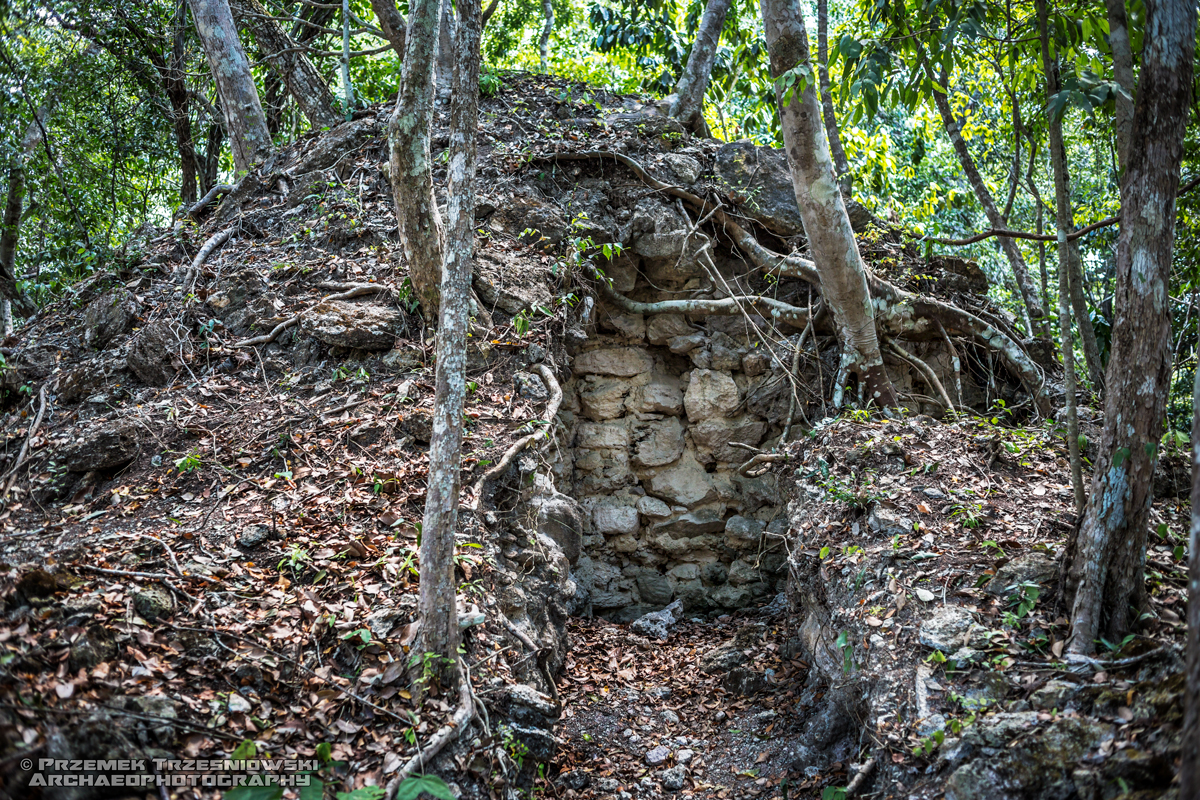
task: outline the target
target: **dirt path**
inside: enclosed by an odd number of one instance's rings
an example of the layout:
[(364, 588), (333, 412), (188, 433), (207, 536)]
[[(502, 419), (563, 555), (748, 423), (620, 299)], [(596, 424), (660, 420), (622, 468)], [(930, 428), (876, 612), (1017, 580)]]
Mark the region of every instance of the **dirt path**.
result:
[(802, 693), (808, 665), (787, 656), (789, 633), (777, 604), (708, 622), (688, 620), (675, 627), (665, 642), (651, 641), (631, 632), (628, 627), (599, 620), (576, 620), (569, 625), (572, 647), (559, 687), (565, 709), (559, 731), (561, 748), (551, 793), (570, 798), (650, 798), (672, 796), (699, 798), (778, 798), (819, 796), (822, 786), (845, 781), (845, 769), (808, 775), (799, 759), (797, 735), (808, 708)]

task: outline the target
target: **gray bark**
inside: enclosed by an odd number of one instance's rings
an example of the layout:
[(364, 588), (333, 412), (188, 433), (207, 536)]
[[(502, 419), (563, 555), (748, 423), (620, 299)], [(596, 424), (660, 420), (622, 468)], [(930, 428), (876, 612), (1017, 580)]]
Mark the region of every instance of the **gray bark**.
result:
[(371, 0), (371, 5), (382, 33), (400, 58), (404, 58), (406, 47), (407, 22), (400, 13), (394, 0)]
[(452, 681), (459, 637), (453, 562), (460, 484), (462, 426), (466, 380), (466, 342), (469, 317), (469, 285), (473, 259), (476, 132), (478, 121), (480, 0), (459, 0), (461, 17), (457, 32), (456, 81), (452, 110), (447, 214), (449, 226), (445, 268), (442, 273), (437, 349), (435, 401), (429, 462), (429, 477), (421, 543), (420, 608), (423, 652), (438, 654)]
[(441, 218), (433, 193), (430, 147), (430, 128), (433, 112), (433, 73), (438, 40), (439, 0), (414, 0), (410, 6), (410, 18), (400, 91), (389, 125), (390, 172), (398, 222), (414, 293), (427, 320), (436, 319), (438, 311), (439, 281), (443, 258), (443, 235)]
[(1191, 522), (1189, 536), (1189, 571), (1188, 586), (1185, 709), (1181, 747), (1180, 798), (1190, 800), (1200, 799), (1200, 370), (1196, 370), (1193, 395), (1194, 414), (1191, 439), (1192, 451)]
[(542, 0), (543, 24), (539, 39), (539, 64), (540, 72), (544, 74), (549, 71), (549, 45), (555, 22), (555, 17), (552, 0)]
[(334, 97), (325, 80), (307, 57), (276, 21), (267, 18), (268, 12), (258, 0), (231, 0), (231, 6), (244, 26), (251, 31), (261, 53), (286, 87), (313, 128), (335, 127), (339, 122), (334, 103)]
[(350, 17), (351, 13), (349, 0), (342, 0), (342, 43), (341, 70), (343, 117), (346, 122), (351, 120), (354, 101), (350, 72)]
[[(932, 94), (946, 131), (953, 145), (961, 165), (978, 201), (983, 208), (992, 228), (1003, 230), (1008, 228), (1007, 221), (997, 206), (973, 159), (968, 146), (961, 134), (961, 128), (951, 108), (948, 95), (935, 90)], [(1046, 335), (1046, 311), (1041, 302), (1023, 255), (1014, 239), (1000, 236), (999, 242), (1008, 260), (1031, 323), (1031, 335), (1039, 337)], [(941, 88), (946, 89), (944, 80)]]
[(1134, 107), (1133, 97), (1135, 90), (1132, 55), (1124, 0), (1105, 0), (1107, 15), (1109, 23), (1109, 43), (1113, 60), (1114, 78), (1123, 91), (1117, 95), (1115, 102), (1115, 133), (1117, 142), (1118, 160), (1120, 169), (1123, 175), (1127, 167), (1128, 150), (1132, 126)]
[(1072, 634), (1068, 652), (1079, 657), (1091, 653), (1098, 636), (1117, 641), (1134, 627), (1145, 597), (1144, 573), (1152, 487), (1169, 388), (1171, 349), (1170, 283), (1177, 195), (1191, 91), (1197, 10), (1189, 0), (1150, 0), (1147, 4), (1146, 44), (1131, 139), (1139, 145), (1130, 149), (1117, 254), (1112, 348), (1104, 413), (1105, 424), (1086, 511), (1069, 558), (1075, 591), (1071, 612)]
[(235, 167), (239, 173), (248, 171), (254, 163), (261, 161), (271, 152), (271, 139), (250, 66), (238, 37), (228, 0), (189, 0), (196, 28), (211, 69), (221, 102)]
[(709, 83), (722, 29), (730, 6), (730, 0), (708, 0), (699, 24), (693, 46), (684, 70), (675, 88), (675, 98), (668, 113), (690, 130), (700, 130), (703, 125), (703, 102)]
[(818, 75), (822, 100), (823, 117), (829, 143), (831, 156), (834, 162), (842, 192), (847, 202), (852, 198), (853, 179), (849, 169), (848, 160), (840, 139), (840, 132), (836, 117), (828, 71), (828, 0), (818, 0), (817, 7), (818, 41)]
[[(1071, 302), (1079, 329), (1089, 376), (1093, 386), (1098, 392), (1104, 388), (1104, 374), (1083, 288), (1084, 277), (1077, 243), (1066, 238), (1074, 227), (1067, 157), (1062, 131), (1061, 120), (1052, 118), (1047, 122), (1051, 165), (1054, 174), (1059, 268), (1068, 270)], [(1057, 63), (1053, 58), (1049, 49), (1048, 16), (1045, 0), (1037, 0), (1042, 57), (1048, 97), (1061, 91)]]
[(449, 100), (455, 85), (455, 48), (454, 44), (456, 23), (453, 0), (442, 0), (438, 23), (438, 32), (436, 74), (436, 87), (438, 99), (444, 102)]
[[(23, 138), (20, 150), (11, 157), (8, 172), (8, 185), (2, 220), (0, 224), (0, 301), (3, 305), (0, 323), (0, 335), (6, 336), (12, 332), (12, 303), (23, 299), (17, 289), (15, 264), (26, 191), (25, 167), (28, 160), (41, 141), (42, 125), (35, 121), (29, 125)], [(39, 120), (43, 120), (58, 98), (54, 98), (38, 109)]]
[[(793, 91), (790, 103), (777, 79), (797, 64), (810, 64), (809, 45), (802, 11), (797, 0), (760, 0), (772, 74), (776, 81), (776, 95), (779, 106), (785, 145), (799, 207), (813, 257), (819, 269), (821, 293), (832, 313), (842, 344), (842, 368), (857, 375), (867, 400), (879, 406), (893, 406), (896, 402), (895, 391), (885, 370), (875, 326), (874, 309), (865, 271), (833, 167), (814, 86), (809, 82), (802, 91)], [(835, 400), (840, 400), (841, 387), (835, 389)]]

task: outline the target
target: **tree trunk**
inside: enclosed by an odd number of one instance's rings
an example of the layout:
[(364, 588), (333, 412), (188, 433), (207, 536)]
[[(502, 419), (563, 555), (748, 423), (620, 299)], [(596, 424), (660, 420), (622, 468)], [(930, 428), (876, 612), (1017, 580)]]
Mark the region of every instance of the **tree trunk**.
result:
[(349, 0), (343, 0), (342, 7), (342, 39), (341, 74), (343, 97), (343, 120), (349, 122), (352, 118), (354, 102), (354, 93), (350, 71), (350, 17), (351, 13)]
[(552, 0), (542, 0), (543, 25), (539, 40), (539, 54), (540, 62), (539, 67), (542, 74), (549, 73), (549, 45), (555, 22), (555, 17)]
[(874, 310), (864, 267), (834, 172), (815, 90), (810, 80), (802, 91), (792, 91), (790, 103), (778, 78), (799, 64), (810, 64), (809, 44), (799, 0), (760, 0), (772, 74), (776, 81), (776, 95), (779, 106), (785, 146), (799, 208), (814, 259), (820, 271), (820, 292), (831, 309), (842, 345), (842, 372), (855, 374), (864, 390), (864, 398), (878, 406), (894, 406), (897, 396), (885, 369), (874, 322)]
[(1115, 102), (1115, 130), (1119, 167), (1123, 176), (1127, 168), (1128, 151), (1134, 108), (1133, 96), (1135, 91), (1132, 55), (1124, 0), (1105, 0), (1109, 27), (1109, 42), (1113, 60), (1114, 77), (1122, 92), (1117, 94)]
[(410, 19), (399, 95), (389, 126), (390, 171), (398, 222), (414, 292), (427, 321), (436, 319), (438, 311), (439, 281), (443, 257), (443, 236), (440, 215), (433, 192), (430, 152), (430, 127), (433, 111), (433, 72), (439, 32), (439, 0), (413, 0), (410, 6)]
[(238, 38), (228, 0), (189, 0), (196, 28), (211, 69), (220, 97), (236, 171), (240, 173), (248, 171), (254, 163), (261, 161), (271, 152), (271, 141), (265, 117), (246, 55)]
[(850, 172), (847, 158), (840, 137), (840, 132), (836, 117), (828, 70), (828, 0), (818, 0), (817, 7), (818, 42), (818, 76), (822, 100), (823, 117), (831, 154), (837, 173), (839, 183), (846, 202), (852, 199), (853, 178)]
[(335, 108), (335, 100), (326, 82), (306, 55), (275, 20), (265, 18), (270, 14), (258, 0), (231, 0), (232, 6), (242, 24), (252, 32), (260, 52), (282, 81), (313, 128), (326, 128), (336, 126), (340, 120)]
[(180, 196), (183, 203), (189, 206), (198, 200), (197, 187), (199, 168), (191, 127), (186, 80), (186, 19), (187, 9), (186, 0), (178, 0), (173, 22), (174, 30), (171, 53), (167, 62), (167, 71), (162, 75), (164, 88), (172, 109), (172, 122), (180, 160), (181, 178)]
[[(1071, 300), (1082, 343), (1089, 376), (1094, 388), (1099, 392), (1104, 386), (1104, 374), (1094, 330), (1083, 290), (1083, 272), (1077, 244), (1065, 238), (1074, 228), (1067, 157), (1062, 132), (1061, 120), (1052, 116), (1048, 121), (1050, 158), (1054, 175), (1058, 242), (1059, 268), (1069, 270)], [(1053, 60), (1049, 49), (1048, 14), (1045, 0), (1036, 0), (1040, 40), (1048, 98), (1060, 92), (1057, 62)]]
[(41, 141), (42, 121), (57, 102), (56, 96), (37, 109), (38, 119), (29, 125), (23, 138), (20, 151), (13, 154), (9, 163), (7, 193), (0, 230), (0, 313), (0, 339), (12, 333), (12, 322), (13, 305), (23, 299), (18, 291), (16, 281), (17, 277), (15, 264), (26, 191), (25, 164)]
[(213, 186), (218, 185), (220, 154), (222, 144), (224, 140), (224, 130), (221, 125), (214, 121), (210, 125), (207, 133), (205, 154), (201, 163), (200, 184), (200, 195), (206, 194)]
[(675, 88), (675, 98), (668, 113), (690, 130), (697, 131), (704, 125), (703, 110), (704, 98), (709, 84), (721, 33), (730, 5), (730, 0), (708, 0), (697, 30), (694, 43), (685, 68)]
[(382, 33), (398, 56), (402, 61), (405, 54), (407, 26), (407, 22), (400, 13), (394, 0), (371, 0), (371, 5)]
[(459, 0), (460, 23), (457, 27), (456, 82), (452, 105), (447, 213), (449, 228), (445, 268), (442, 273), (437, 348), (435, 401), (429, 462), (429, 476), (420, 554), (420, 593), (419, 597), (422, 640), (419, 652), (436, 654), (443, 668), (438, 681), (445, 685), (457, 679), (455, 666), (459, 642), (453, 561), (460, 483), (462, 428), (466, 378), (466, 342), (469, 317), (469, 289), (474, 243), (475, 163), (478, 115), (480, 0)]
[(1189, 558), (1185, 708), (1181, 749), (1180, 800), (1197, 800), (1200, 796), (1200, 370), (1196, 370), (1193, 393), (1192, 462), (1191, 520), (1188, 550)]
[(455, 36), (455, 21), (453, 0), (442, 0), (438, 22), (437, 60), (436, 65), (436, 88), (438, 98), (444, 102), (450, 99), (455, 83), (455, 66), (454, 62), (455, 52), (454, 42)]
[(1077, 401), (1077, 384), (1070, 305), (1068, 301), (1069, 293), (1067, 271), (1059, 269), (1059, 293), (1058, 310), (1063, 366), (1063, 381), (1069, 463), (1074, 507), (1077, 518), (1082, 514), (1085, 504), (1085, 498), (1082, 474), (1082, 457), (1080, 449)]
[(1071, 654), (1090, 654), (1097, 636), (1117, 641), (1135, 625), (1143, 597), (1148, 515), (1166, 401), (1169, 392), (1171, 324), (1168, 294), (1175, 223), (1175, 208), (1192, 79), (1196, 7), (1188, 0), (1148, 1), (1146, 45), (1131, 138), (1140, 145), (1130, 149), (1116, 262), (1115, 314), (1105, 407), (1105, 424), (1088, 504), (1071, 559), (1078, 581), (1073, 603)]
[[(1008, 229), (1007, 221), (1000, 211), (976, 166), (967, 144), (961, 134), (961, 129), (951, 107), (948, 94), (934, 90), (932, 94), (946, 131), (952, 143), (961, 165), (978, 201), (984, 210), (990, 226), (997, 229)], [(1018, 288), (1031, 322), (1030, 334), (1035, 337), (1044, 337), (1047, 333), (1046, 311), (1041, 302), (1034, 283), (1019, 247), (1014, 239), (1001, 236), (998, 240), (1011, 266)], [(942, 88), (947, 89), (943, 79)]]

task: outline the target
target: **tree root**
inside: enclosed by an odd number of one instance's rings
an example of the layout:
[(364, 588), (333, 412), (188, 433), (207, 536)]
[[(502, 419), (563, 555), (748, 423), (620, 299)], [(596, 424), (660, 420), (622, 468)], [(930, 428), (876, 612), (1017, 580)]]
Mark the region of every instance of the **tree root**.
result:
[(546, 408), (546, 417), (548, 427), (534, 431), (518, 440), (505, 452), (499, 463), (487, 470), (476, 482), (474, 492), (475, 498), (472, 510), (481, 510), (488, 486), (505, 472), (519, 453), (532, 442), (543, 437), (548, 439), (563, 398), (561, 386), (551, 370), (545, 364), (538, 364), (533, 368), (544, 380), (552, 394)]
[(845, 798), (851, 798), (857, 796), (861, 791), (876, 766), (877, 760), (874, 756), (863, 763), (853, 778), (847, 786), (845, 792)]
[(419, 769), (426, 765), (465, 729), (475, 715), (475, 711), (469, 674), (460, 660), (460, 667), (459, 706), (452, 717), (451, 722), (437, 731), (417, 754), (405, 764), (387, 784), (384, 796), (385, 800), (394, 800), (401, 783)]
[(746, 477), (756, 477), (763, 472), (759, 472), (752, 475), (751, 470), (758, 465), (789, 461), (789, 455), (781, 453), (760, 453), (753, 456), (739, 467), (737, 471), (739, 475)]
[(894, 341), (889, 339), (887, 342), (888, 346), (894, 353), (917, 369), (929, 385), (933, 388), (948, 411), (952, 411), (956, 408), (943, 385), (934, 372), (925, 361), (907, 352)]
[(202, 246), (193, 260), (182, 282), (185, 288), (185, 293), (191, 292), (203, 266), (215, 250), (227, 242), (235, 230), (231, 227), (223, 230), (211, 236)]
[(237, 186), (228, 184), (219, 184), (214, 186), (197, 202), (186, 212), (183, 219), (190, 219), (195, 220), (201, 211), (214, 201), (219, 194), (228, 194), (234, 191)]
[(343, 300), (374, 293), (384, 290), (387, 287), (377, 284), (366, 284), (357, 286), (341, 293), (327, 296), (317, 303), (285, 320), (274, 327), (269, 333), (256, 337), (235, 342), (231, 347), (240, 348), (257, 346), (273, 342), (283, 332), (299, 323), (304, 314), (321, 303), (328, 301)]
[[(1041, 414), (1048, 415), (1052, 410), (1043, 374), (1017, 341), (997, 324), (985, 321), (981, 316), (935, 298), (906, 292), (868, 271), (867, 276), (877, 324), (881, 333), (895, 337), (931, 334), (938, 324), (970, 336), (998, 353), (1005, 365), (1021, 382)], [(714, 224), (734, 242), (751, 263), (766, 274), (799, 278), (820, 289), (820, 274), (815, 262), (792, 255), (780, 255), (761, 245), (751, 233), (717, 205), (683, 189), (657, 180), (632, 158), (616, 152), (594, 150), (546, 155), (542, 161), (577, 161), (611, 159), (626, 166), (648, 186), (696, 207), (702, 215), (711, 215)], [(628, 299), (615, 301), (624, 309), (643, 309), (640, 313), (661, 313), (675, 304), (704, 303), (691, 311), (680, 305), (682, 313), (737, 313), (737, 302), (745, 302), (748, 298), (727, 298), (720, 301), (664, 301), (660, 303), (637, 303)], [(787, 313), (803, 327), (807, 316), (804, 310), (778, 301), (763, 303), (764, 298), (753, 298), (755, 304), (769, 312)], [(842, 399), (844, 381), (835, 388), (835, 402)], [(609, 286), (604, 294), (617, 294)]]
[(39, 392), (39, 409), (23, 443), (16, 460), (11, 468), (0, 492), (0, 501), (5, 501), (16, 480), (19, 469), (27, 458), (30, 445), (40, 426), (47, 407), (47, 388), (44, 383)]

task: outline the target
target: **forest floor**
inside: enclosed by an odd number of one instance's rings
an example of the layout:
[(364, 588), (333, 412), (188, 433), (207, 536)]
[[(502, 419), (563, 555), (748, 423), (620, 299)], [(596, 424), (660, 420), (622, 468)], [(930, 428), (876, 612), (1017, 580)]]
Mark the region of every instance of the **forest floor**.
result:
[[(390, 196), (377, 169), (380, 127), (338, 147), (328, 181), (295, 188), (292, 201), (268, 187), (248, 204), (236, 236), (206, 264), (194, 297), (176, 282), (213, 228), (154, 238), (130, 262), (70, 289), (7, 340), (0, 471), (16, 488), (0, 518), (0, 793), (34, 798), (23, 762), (81, 747), (113, 759), (144, 751), (166, 758), (224, 757), (236, 752), (319, 759), (321, 779), (350, 791), (383, 785), (450, 715), (455, 698), (415, 699), (404, 671), (405, 652), (415, 633), (416, 555), (433, 397), (433, 340), (407, 302)], [(867, 559), (894, 558), (896, 579), (845, 607), (845, 626), (861, 626), (860, 647), (902, 653), (908, 667), (933, 655), (915, 641), (924, 604), (956, 597), (994, 633), (982, 651), (1005, 678), (988, 702), (1024, 706), (1057, 672), (1066, 623), (1050, 592), (1016, 621), (1012, 602), (980, 588), (1020, 555), (1061, 553), (1072, 519), (1061, 438), (1048, 427), (1026, 429), (981, 416), (946, 425), (929, 420), (840, 419), (793, 448), (793, 467), (822, 484), (821, 500), (796, 528), (797, 546), (829, 586), (861, 583)], [(570, 649), (557, 682), (561, 703), (558, 750), (540, 771), (496, 731), (466, 740), (441, 771), (469, 797), (505, 797), (514, 765), (546, 797), (814, 798), (854, 777), (851, 757), (814, 766), (802, 758), (803, 732), (821, 707), (787, 602), (762, 608), (679, 623), (661, 643), (604, 620), (575, 618), (568, 625)], [(464, 486), (542, 415), (545, 400), (524, 397), (513, 382), (537, 351), (554, 353), (562, 331), (548, 322), (528, 330), (500, 320), (475, 338), (487, 347), (471, 366)], [(636, 142), (639, 132), (603, 130), (591, 117), (622, 108), (622, 98), (529, 81), (485, 103), (486, 162), (512, 176), (527, 167), (529, 146), (583, 147), (557, 126), (567, 116), (599, 138)], [(505, 695), (529, 660), (500, 617), (493, 543), (470, 521), (458, 558), (465, 612), (481, 609), (486, 620), (464, 634), (473, 681), (486, 704)], [(386, 354), (325, 342), (306, 350), (321, 331), (304, 321), (290, 346), (234, 347), (237, 335), (261, 334), (346, 290), (362, 291), (402, 332)], [(1187, 510), (1176, 480), (1165, 480), (1150, 558), (1154, 620), (1129, 652), (1176, 647), (1182, 634), (1182, 538)], [(1109, 748), (1128, 749), (1166, 723), (1140, 701), (1138, 676), (1115, 670), (1090, 677), (1088, 713), (1121, 730)], [(939, 757), (912, 753), (929, 741), (911, 718), (891, 724), (871, 746), (914, 773), (905, 784), (936, 795)], [(921, 682), (945, 717), (966, 711), (960, 699), (979, 687), (984, 670), (944, 669)], [(487, 238), (487, 255), (544, 273), (554, 258), (522, 241), (519, 228)], [(130, 374), (129, 357), (151, 358), (137, 342), (146, 331), (188, 331), (156, 355), (170, 377), (156, 383)], [(920, 523), (868, 553), (861, 546), (875, 505)], [(133, 307), (110, 345), (88, 337), (128, 301)], [(286, 156), (310, 162), (321, 141), (308, 139)]]

